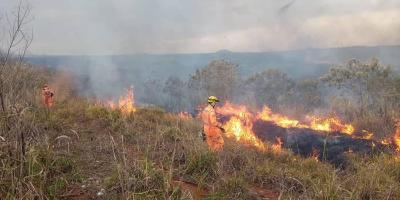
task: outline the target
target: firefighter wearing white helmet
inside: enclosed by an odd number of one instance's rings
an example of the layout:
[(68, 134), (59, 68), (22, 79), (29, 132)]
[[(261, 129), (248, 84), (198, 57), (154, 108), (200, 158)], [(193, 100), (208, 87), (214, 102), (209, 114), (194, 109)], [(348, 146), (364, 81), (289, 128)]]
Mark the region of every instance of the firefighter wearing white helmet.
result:
[(204, 110), (203, 110), (201, 115), (203, 123), (203, 130), (205, 135), (206, 141), (209, 147), (212, 151), (219, 151), (223, 148), (224, 142), (221, 132), (222, 129), (223, 131), (222, 125), (221, 123), (217, 121), (217, 119), (216, 114), (214, 109), (216, 104), (220, 100), (215, 96), (209, 96), (208, 99), (208, 104)]

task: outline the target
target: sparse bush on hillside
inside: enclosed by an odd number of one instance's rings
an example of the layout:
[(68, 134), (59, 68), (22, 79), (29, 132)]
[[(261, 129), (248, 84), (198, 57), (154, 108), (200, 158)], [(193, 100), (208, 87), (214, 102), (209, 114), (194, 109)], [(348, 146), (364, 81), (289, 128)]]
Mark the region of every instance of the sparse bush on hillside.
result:
[[(2, 172), (1, 194), (9, 199), (18, 198), (21, 191), (35, 197), (59, 198), (77, 184), (87, 185), (90, 190), (104, 188), (106, 198), (165, 199), (163, 198), (180, 199), (191, 198), (187, 190), (173, 184), (175, 180), (183, 180), (197, 185), (200, 189), (208, 191), (202, 198), (211, 199), (246, 199), (257, 198), (259, 189), (270, 191), (268, 194), (275, 198), (280, 195), (282, 199), (379, 199), (383, 198), (394, 199), (399, 197), (398, 182), (400, 175), (398, 163), (392, 156), (385, 155), (369, 158), (370, 157), (349, 156), (350, 162), (346, 169), (338, 170), (326, 163), (320, 162), (312, 158), (306, 159), (286, 153), (263, 152), (240, 145), (228, 139), (223, 151), (218, 154), (211, 153), (196, 133), (201, 129), (196, 120), (183, 120), (158, 108), (149, 108), (139, 109), (133, 114), (125, 115), (116, 110), (106, 109), (75, 98), (58, 105), (49, 111), (42, 108), (37, 108), (25, 113), (26, 120), (38, 131), (37, 136), (27, 147), (22, 179), (14, 175), (19, 173), (20, 169), (7, 153), (10, 149), (13, 155), (20, 155), (16, 149), (2, 146), (3, 169), (11, 170)], [(63, 134), (72, 139), (59, 143), (55, 138)], [(96, 177), (101, 182), (91, 183), (89, 177)], [(27, 188), (19, 187), (29, 181), (33, 184)], [(73, 133), (71, 129), (78, 133)]]
[(355, 122), (355, 125), (361, 129), (366, 129), (377, 133), (377, 137), (385, 137), (389, 134), (392, 134), (394, 129), (394, 120), (400, 116), (396, 112), (392, 112), (400, 107), (399, 100), (398, 86), (395, 80), (399, 75), (394, 73), (390, 66), (385, 66), (379, 63), (378, 59), (373, 59), (369, 62), (363, 63), (357, 60), (351, 60), (343, 66), (332, 67), (328, 73), (321, 78), (322, 81), (337, 89), (340, 95), (340, 98), (333, 98), (334, 101), (330, 104), (333, 110), (340, 113), (350, 121)]

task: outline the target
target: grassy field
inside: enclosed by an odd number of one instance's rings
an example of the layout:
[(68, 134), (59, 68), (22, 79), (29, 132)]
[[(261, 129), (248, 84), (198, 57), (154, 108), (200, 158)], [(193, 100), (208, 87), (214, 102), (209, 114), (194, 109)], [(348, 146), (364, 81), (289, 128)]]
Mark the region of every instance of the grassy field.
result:
[[(12, 66), (1, 89), (6, 108), (0, 114), (0, 199), (210, 199), (400, 199), (400, 162), (396, 156), (385, 154), (370, 156), (347, 153), (346, 167), (338, 169), (326, 162), (317, 160), (313, 157), (306, 158), (298, 156), (286, 150), (275, 151), (269, 144), (264, 152), (225, 138), (225, 145), (223, 151), (216, 153), (211, 152), (200, 137), (201, 123), (196, 119), (185, 119), (156, 107), (137, 108), (136, 112), (126, 114), (117, 109), (111, 109), (75, 95), (68, 77), (57, 75), (57, 72), (50, 72), (24, 66)], [(40, 95), (40, 86), (46, 82), (55, 82), (50, 77), (57, 77), (56, 106), (50, 109), (41, 106)]]
[[(26, 110), (18, 116), (17, 126), (26, 134), (25, 155), (21, 155), (20, 145), (9, 142), (7, 136), (1, 145), (0, 195), (5, 199), (192, 199), (340, 199), (400, 199), (400, 162), (389, 154), (372, 157), (348, 154), (349, 164), (347, 168), (339, 170), (328, 164), (312, 158), (301, 158), (284, 150), (278, 154), (270, 150), (263, 152), (239, 144), (233, 141), (227, 140), (224, 150), (219, 153), (211, 153), (198, 135), (201, 126), (197, 120), (184, 120), (159, 108), (140, 108), (134, 113), (126, 115), (117, 110), (111, 110), (78, 98), (71, 98), (50, 109), (36, 107)], [(3, 119), (2, 125), (6, 124)]]
[[(262, 15), (248, 18), (252, 23), (245, 25), (246, 19), (236, 20), (238, 24), (233, 26), (225, 15), (216, 14), (224, 23), (216, 22), (217, 32), (202, 28), (198, 35), (194, 28), (207, 23), (192, 17), (183, 20), (176, 18), (188, 11), (177, 2), (166, 7), (140, 3), (134, 5), (148, 7), (157, 14), (142, 19), (140, 15), (148, 12), (137, 12), (134, 17), (125, 18), (118, 12), (116, 23), (133, 19), (133, 24), (124, 23), (119, 31), (112, 30), (116, 25), (106, 26), (112, 19), (112, 11), (129, 11), (127, 7), (119, 10), (116, 2), (106, 6), (84, 7), (66, 3), (67, 14), (80, 17), (91, 35), (79, 34), (79, 22), (73, 22), (71, 35), (66, 30), (57, 43), (57, 23), (68, 28), (68, 17), (53, 18), (58, 9), (44, 3), (37, 4), (20, 0), (15, 4), (1, 1), (0, 22), (0, 200), (53, 200), (165, 199), (248, 200), (266, 199), (369, 200), (400, 200), (400, 99), (399, 46), (357, 47), (323, 49), (289, 50), (303, 44), (301, 38), (317, 47), (318, 23), (338, 18), (336, 30), (340, 30), (343, 19), (367, 19), (370, 10), (373, 18), (379, 19), (387, 11), (374, 8), (386, 8), (382, 2), (362, 13), (364, 7), (346, 10), (346, 17), (329, 11), (327, 16), (311, 14), (298, 18), (303, 20), (287, 21), (293, 14), (284, 14), (295, 1), (291, 1), (274, 14), (277, 4), (273, 3), (267, 16), (276, 19), (284, 25), (297, 25), (301, 21), (313, 25), (292, 34), (300, 33), (311, 27), (313, 37), (289, 36), (287, 52), (241, 53), (224, 50), (213, 53), (187, 53), (184, 48), (199, 48), (188, 44), (199, 39), (203, 49), (218, 47), (207, 43), (214, 43), (213, 34), (227, 42), (240, 44), (231, 46), (240, 51), (252, 38), (241, 41), (229, 41), (243, 33), (257, 36), (265, 30), (257, 27)], [(201, 137), (202, 123), (196, 118), (179, 116), (176, 112), (198, 110), (209, 95), (217, 95), (222, 103), (231, 102), (266, 112), (266, 118), (252, 110), (226, 115), (223, 128), (227, 131), (223, 151), (212, 153)], [(364, 34), (355, 43), (367, 44), (370, 36), (381, 36), (390, 21), (390, 17), (374, 29), (375, 19), (363, 33), (358, 25), (355, 34)], [(52, 37), (41, 36), (33, 43), (34, 18), (39, 18), (39, 29), (50, 22)], [(115, 100), (130, 83), (135, 85), (136, 94), (132, 86), (122, 103), (125, 107), (103, 105), (108, 98)], [(46, 83), (55, 94), (55, 105), (50, 108), (44, 106), (41, 94)], [(233, 132), (246, 132), (255, 147), (229, 138)], [(235, 12), (234, 20), (247, 15), (249, 6), (242, 12), (237, 2), (225, 6)], [(188, 33), (180, 34), (182, 23), (190, 22), (191, 18), (196, 19)], [(182, 54), (125, 54), (131, 52), (152, 52), (182, 52)], [(159, 26), (150, 19), (165, 16), (160, 22), (168, 22), (169, 27)], [(106, 9), (108, 16), (97, 18), (95, 9)], [(353, 38), (324, 43), (342, 46)], [(272, 37), (260, 35), (256, 48), (262, 47), (262, 40), (269, 41)], [(278, 23), (272, 23), (273, 32), (285, 33)], [(225, 3), (213, 3), (210, 11), (217, 11)], [(145, 106), (132, 108), (135, 96)], [(203, 15), (197, 3), (187, 7)], [(172, 35), (157, 31), (157, 27), (172, 31)], [(134, 31), (129, 37), (120, 35), (121, 31)], [(274, 41), (266, 48), (280, 47), (278, 41)], [(266, 143), (264, 148), (262, 141), (275, 139), (277, 144)], [(352, 146), (358, 145), (371, 151), (359, 151)], [(352, 30), (345, 26), (342, 35), (348, 35)], [(51, 56), (25, 56), (34, 52)], [(307, 157), (294, 154), (295, 149), (308, 151), (297, 151), (303, 155), (312, 154)], [(386, 16), (394, 16), (395, 8), (391, 8)], [(257, 130), (260, 137), (265, 136), (259, 140), (251, 133)], [(282, 140), (292, 151), (281, 148)], [(178, 7), (179, 13), (169, 11), (171, 7)], [(178, 30), (173, 30), (174, 21), (179, 22)], [(140, 41), (148, 36), (153, 42)], [(224, 24), (234, 29), (224, 31)], [(310, 6), (321, 10), (327, 6)], [(132, 45), (117, 45), (131, 41)], [(394, 42), (385, 38), (384, 43)], [(319, 133), (335, 133), (328, 136)], [(64, 53), (72, 56), (55, 55)], [(38, 12), (32, 15), (34, 7)]]

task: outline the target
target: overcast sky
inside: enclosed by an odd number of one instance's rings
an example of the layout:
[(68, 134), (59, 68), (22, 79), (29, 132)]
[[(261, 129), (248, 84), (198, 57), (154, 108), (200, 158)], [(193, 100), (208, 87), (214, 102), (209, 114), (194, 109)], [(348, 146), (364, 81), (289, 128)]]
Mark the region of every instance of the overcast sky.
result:
[[(387, 45), (400, 44), (400, 0), (245, 0), (103, 0), (30, 0), (33, 21), (29, 24), (34, 30), (34, 39), (29, 52), (35, 54), (119, 54), (142, 53), (177, 53), (212, 52), (224, 49), (235, 51), (266, 51), (298, 49), (314, 47), (320, 48), (359, 45)], [(3, 16), (15, 6), (17, 0), (0, 0), (0, 15)]]

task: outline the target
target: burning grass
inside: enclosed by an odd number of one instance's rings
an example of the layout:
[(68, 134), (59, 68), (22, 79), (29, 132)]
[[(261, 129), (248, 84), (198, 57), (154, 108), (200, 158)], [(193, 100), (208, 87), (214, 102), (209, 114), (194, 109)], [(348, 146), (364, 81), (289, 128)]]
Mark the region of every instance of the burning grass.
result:
[[(232, 105), (222, 107), (217, 111), (225, 116), (224, 122), (226, 145), (221, 153), (211, 153), (198, 135), (202, 125), (194, 118), (169, 113), (159, 108), (142, 108), (134, 107), (134, 112), (126, 112), (122, 109), (112, 109), (75, 97), (63, 102), (59, 102), (50, 110), (40, 107), (27, 110), (10, 121), (3, 121), (1, 130), (6, 142), (0, 141), (1, 173), (0, 195), (5, 199), (36, 198), (73, 199), (80, 195), (89, 198), (98, 198), (189, 199), (195, 194), (202, 194), (195, 198), (222, 199), (255, 199), (259, 198), (308, 199), (398, 199), (400, 195), (400, 170), (399, 162), (394, 156), (387, 154), (371, 156), (361, 156), (355, 153), (346, 153), (347, 168), (338, 169), (322, 160), (317, 160), (313, 157), (306, 158), (295, 155), (285, 148), (285, 137), (273, 136), (270, 144), (264, 143), (254, 132), (256, 120), (275, 124), (276, 126), (292, 128), (296, 127), (309, 128), (310, 124), (291, 119), (264, 109), (262, 118), (260, 113), (253, 113), (243, 106)], [(29, 133), (23, 162), (16, 162), (21, 156), (20, 146), (13, 145), (11, 135), (19, 131)], [(195, 186), (200, 192), (195, 192), (176, 184), (177, 181)], [(330, 128), (343, 130), (347, 127), (345, 123), (335, 121)], [(13, 131), (6, 132), (6, 123), (15, 122)]]
[(117, 109), (118, 109), (123, 113), (127, 114), (135, 112), (136, 110), (134, 98), (134, 94), (133, 87), (132, 85), (128, 90), (126, 90), (125, 94), (119, 98), (118, 102), (116, 103), (113, 101), (107, 101), (106, 104), (109, 107), (114, 110)]
[[(272, 112), (270, 108), (265, 105), (261, 111), (250, 111), (246, 106), (240, 105), (236, 105), (228, 102), (220, 107), (215, 108), (217, 113), (222, 116), (224, 122), (223, 126), (225, 129), (225, 136), (229, 138), (234, 138), (237, 142), (251, 146), (254, 146), (261, 150), (265, 150), (267, 146), (266, 142), (259, 139), (260, 136), (269, 135), (273, 135), (264, 128), (260, 131), (260, 126), (254, 127), (255, 124), (260, 124), (260, 121), (262, 121), (273, 124), (284, 129), (309, 129), (312, 133), (326, 135), (340, 136), (353, 138), (356, 144), (356, 140), (365, 142), (369, 140), (374, 148), (377, 144), (385, 146), (388, 148), (393, 148), (393, 146), (398, 146), (398, 128), (392, 139), (380, 141), (375, 140), (374, 135), (371, 131), (365, 130), (358, 130), (352, 125), (344, 122), (336, 116), (329, 117), (313, 116), (307, 116), (302, 120), (297, 120), (281, 114)], [(269, 148), (278, 153), (285, 141), (282, 137), (287, 135), (285, 132), (284, 135), (278, 135), (268, 141), (273, 144)]]
[[(191, 192), (173, 183), (177, 180), (195, 185), (201, 190), (202, 198), (221, 199), (244, 198), (248, 199), (265, 197), (276, 200), (279, 196), (284, 199), (379, 199), (383, 198), (396, 199), (400, 194), (399, 162), (390, 155), (384, 155), (373, 157), (361, 157), (354, 153), (348, 155), (349, 164), (347, 168), (339, 170), (327, 163), (310, 158), (302, 158), (283, 148), (283, 138), (276, 137), (275, 142), (261, 151), (257, 148), (249, 148), (249, 144), (237, 143), (236, 136), (231, 138), (227, 137), (224, 150), (217, 154), (211, 153), (197, 135), (202, 126), (194, 119), (182, 119), (177, 115), (170, 114), (158, 108), (137, 108), (136, 112), (126, 116), (121, 110), (112, 110), (86, 102), (76, 100), (59, 104), (49, 112), (39, 109), (26, 116), (34, 116), (36, 127), (43, 131), (43, 138), (29, 146), (27, 157), (27, 170), (25, 176), (30, 178), (20, 179), (14, 177), (14, 186), (11, 180), (13, 167), (18, 166), (3, 153), (1, 158), (9, 164), (3, 165), (2, 178), (1, 195), (9, 199), (20, 198), (18, 191), (30, 191), (29, 197), (73, 198), (73, 193), (67, 193), (73, 190), (94, 197), (104, 188), (103, 198), (150, 198), (159, 199), (170, 198), (175, 199), (190, 198)], [(58, 142), (55, 138), (63, 134), (72, 139)], [(16, 184), (28, 183), (29, 187), (23, 189)], [(54, 148), (38, 148), (47, 143)], [(247, 114), (243, 113), (234, 116), (239, 119)], [(371, 174), (378, 178), (371, 178)]]
[(396, 129), (394, 130), (396, 130), (394, 135), (394, 139), (393, 139), (396, 146), (396, 149), (399, 153), (400, 151), (400, 120), (398, 120), (396, 124)]

